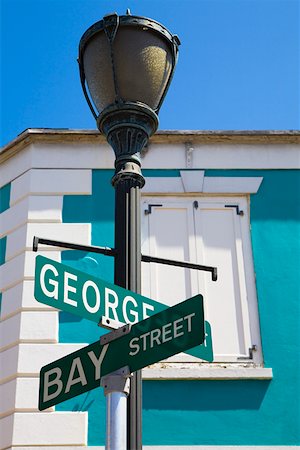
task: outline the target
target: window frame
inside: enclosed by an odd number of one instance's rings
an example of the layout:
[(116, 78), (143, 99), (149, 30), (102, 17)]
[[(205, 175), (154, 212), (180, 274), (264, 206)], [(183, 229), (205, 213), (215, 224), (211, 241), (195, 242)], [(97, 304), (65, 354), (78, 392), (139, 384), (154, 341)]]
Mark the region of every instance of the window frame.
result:
[[(231, 191), (218, 193), (214, 192), (204, 192), (205, 180), (204, 171), (181, 171), (181, 177), (156, 177), (146, 179), (146, 188), (142, 194), (142, 218), (144, 214), (144, 202), (152, 198), (158, 204), (159, 198), (168, 199), (180, 198), (196, 200), (198, 198), (219, 201), (230, 201), (230, 204), (238, 204), (240, 209), (244, 211), (245, 216), (241, 224), (243, 235), (244, 258), (242, 262), (245, 267), (245, 282), (247, 293), (251, 298), (249, 305), (249, 326), (252, 337), (257, 343), (254, 351), (250, 350), (248, 355), (236, 362), (230, 361), (207, 363), (194, 358), (193, 362), (186, 362), (180, 357), (175, 360), (155, 364), (149, 368), (143, 369), (144, 379), (193, 379), (197, 378), (206, 379), (228, 379), (245, 378), (266, 379), (272, 378), (272, 369), (264, 369), (261, 341), (254, 269), (252, 251), (250, 217), (250, 198), (249, 193), (256, 193), (263, 179), (259, 177), (218, 177), (217, 184), (218, 190)], [(202, 179), (200, 187), (197, 179), (197, 172)], [(211, 181), (205, 186), (212, 186)], [(186, 369), (182, 372), (176, 369)], [(223, 183), (225, 189), (221, 189)], [(194, 184), (198, 182), (198, 187)], [(250, 357), (252, 352), (252, 360)]]

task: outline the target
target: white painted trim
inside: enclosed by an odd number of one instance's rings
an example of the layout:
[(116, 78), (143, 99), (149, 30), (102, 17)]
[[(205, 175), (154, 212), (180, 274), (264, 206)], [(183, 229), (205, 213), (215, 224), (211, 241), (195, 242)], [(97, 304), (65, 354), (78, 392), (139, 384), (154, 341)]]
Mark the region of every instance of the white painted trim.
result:
[(0, 448), (4, 449), (13, 446), (18, 446), (37, 445), (41, 446), (44, 444), (50, 446), (60, 445), (83, 446), (87, 443), (87, 412), (59, 412), (43, 413), (19, 412), (2, 418), (0, 422)]
[(149, 148), (142, 160), (142, 165), (143, 169), (167, 169), (190, 168), (201, 170), (206, 169), (295, 169), (300, 168), (300, 148), (299, 144), (263, 144), (259, 143), (253, 144), (226, 144), (222, 143), (202, 144), (197, 143), (193, 144), (192, 160), (188, 163), (186, 155), (186, 148), (184, 143), (176, 142), (164, 142), (160, 143), (150, 143)]
[(28, 196), (5, 211), (1, 214), (0, 229), (0, 237), (10, 233), (18, 228), (28, 222), (45, 223), (62, 223), (62, 216), (63, 196)]
[(54, 169), (31, 169), (17, 178), (11, 183), (10, 207), (28, 195), (90, 195), (92, 190), (92, 183), (91, 170), (79, 170), (65, 169), (58, 170)]
[[(16, 412), (38, 412), (38, 396), (37, 394), (39, 390), (39, 377), (34, 378), (25, 377), (21, 378), (16, 378), (6, 383), (0, 384), (0, 396), (1, 400), (0, 405), (0, 417), (8, 416)], [(47, 412), (54, 411), (54, 407), (47, 408)]]
[(1, 316), (0, 322), (5, 320), (23, 311), (55, 311), (52, 307), (41, 303), (35, 300), (34, 295), (34, 280), (25, 280), (27, 281), (22, 281), (11, 288), (4, 291), (2, 295)]
[(258, 190), (263, 179), (262, 177), (204, 177), (203, 192), (206, 193), (257, 193)]
[(183, 185), (184, 191), (185, 192), (202, 192), (203, 190), (204, 176), (204, 171), (195, 171), (197, 170), (190, 171), (184, 170), (186, 171), (180, 171), (181, 180)]
[(145, 186), (143, 187), (142, 194), (163, 193), (170, 193), (168, 194), (177, 193), (185, 193), (184, 188), (180, 177), (145, 177)]
[[(193, 156), (190, 162), (186, 159), (186, 146), (182, 139), (182, 135), (178, 134), (178, 141), (168, 142), (166, 137), (166, 142), (151, 142), (142, 159), (142, 169), (176, 169), (180, 168), (207, 169), (300, 169), (300, 146), (296, 143), (249, 143), (245, 144), (239, 143), (201, 143), (193, 142)], [(61, 142), (51, 143), (37, 142), (29, 145), (3, 162), (0, 167), (0, 186), (3, 186), (32, 168), (49, 169), (114, 169), (114, 155), (110, 147), (105, 143), (100, 143), (93, 140), (89, 142), (83, 142), (79, 139), (75, 142), (64, 141), (62, 136)]]
[(1, 347), (0, 351), (3, 351), (20, 343), (58, 343), (58, 313), (54, 310), (52, 311), (26, 311), (16, 314), (11, 317), (1, 321), (0, 325), (2, 338), (1, 341)]
[[(37, 253), (31, 251), (27, 251), (18, 255), (14, 258), (6, 262), (0, 266), (0, 288), (3, 292), (8, 289), (13, 287), (19, 283), (24, 280), (33, 280), (35, 271), (35, 260)], [(38, 253), (38, 254), (59, 262), (61, 262), (61, 252), (49, 250), (50, 251), (42, 251)]]
[[(36, 236), (49, 239), (65, 241), (85, 245), (90, 245), (91, 237), (91, 223), (28, 223), (11, 233), (7, 237), (5, 261), (7, 262), (26, 251), (32, 251), (33, 236)], [(48, 252), (59, 249), (57, 247), (49, 246), (41, 243), (38, 250)]]
[(214, 367), (210, 366), (204, 367), (189, 367), (193, 364), (191, 363), (182, 364), (177, 368), (171, 365), (168, 368), (168, 363), (164, 363), (165, 368), (146, 368), (142, 370), (143, 380), (229, 380), (248, 379), (269, 380), (273, 378), (273, 373), (271, 368), (251, 367), (239, 367), (238, 365), (235, 367)]
[(60, 143), (52, 144), (50, 148), (48, 144), (40, 142), (31, 144), (32, 154), (32, 159), (34, 162), (34, 167), (40, 168), (61, 169), (91, 169), (96, 168), (113, 169), (115, 158), (114, 153), (110, 145), (105, 142), (100, 144), (97, 142), (91, 142), (85, 143), (79, 142), (75, 143), (61, 141)]
[[(193, 168), (218, 169), (296, 169), (300, 168), (300, 146), (296, 144), (239, 144), (235, 145), (225, 144), (208, 144), (204, 145), (195, 145), (193, 155)], [(170, 154), (164, 156), (171, 158)]]
[(163, 194), (188, 193), (227, 194), (253, 194), (257, 192), (263, 180), (263, 177), (203, 177), (203, 171), (180, 171), (181, 177), (146, 177), (146, 183), (142, 193), (145, 194), (155, 194), (159, 193)]
[(21, 175), (32, 167), (33, 167), (31, 145), (25, 148), (20, 152), (16, 153), (14, 156), (3, 162), (0, 166), (0, 187), (4, 186), (9, 183), (13, 180)]

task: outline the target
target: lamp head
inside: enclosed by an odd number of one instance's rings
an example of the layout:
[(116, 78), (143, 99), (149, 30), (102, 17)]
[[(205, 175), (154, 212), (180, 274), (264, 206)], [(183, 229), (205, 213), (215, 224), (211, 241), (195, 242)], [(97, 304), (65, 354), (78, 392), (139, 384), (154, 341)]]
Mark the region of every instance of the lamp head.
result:
[[(133, 146), (132, 150), (128, 149), (124, 152), (133, 154), (140, 151), (158, 127), (158, 119), (157, 114), (161, 106), (171, 81), (177, 61), (179, 41), (178, 37), (173, 35), (163, 26), (154, 20), (128, 14), (120, 17), (115, 13), (106, 16), (100, 21), (91, 26), (82, 36), (79, 46), (79, 59), (80, 75), (83, 91), (90, 108), (96, 120), (99, 130), (106, 135), (108, 141), (113, 147), (116, 153), (116, 144), (119, 148), (118, 140), (123, 140), (131, 129), (127, 144)], [(121, 155), (116, 154), (117, 158)]]

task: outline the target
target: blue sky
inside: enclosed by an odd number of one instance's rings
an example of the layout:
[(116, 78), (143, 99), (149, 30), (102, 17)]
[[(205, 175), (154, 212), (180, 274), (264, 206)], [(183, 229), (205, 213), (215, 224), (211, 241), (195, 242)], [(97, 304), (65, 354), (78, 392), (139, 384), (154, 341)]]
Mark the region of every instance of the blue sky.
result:
[(5, 144), (26, 128), (65, 128), (96, 129), (94, 120), (86, 104), (81, 90), (76, 59), (80, 37), (88, 27), (109, 12), (124, 14), (129, 6), (132, 14), (150, 17), (164, 24), (174, 34), (178, 34), (182, 42), (177, 69), (170, 89), (160, 113), (160, 129), (240, 130), (245, 129), (300, 129), (300, 5), (298, 0), (99, 0), (0, 0), (1, 10), (1, 145)]

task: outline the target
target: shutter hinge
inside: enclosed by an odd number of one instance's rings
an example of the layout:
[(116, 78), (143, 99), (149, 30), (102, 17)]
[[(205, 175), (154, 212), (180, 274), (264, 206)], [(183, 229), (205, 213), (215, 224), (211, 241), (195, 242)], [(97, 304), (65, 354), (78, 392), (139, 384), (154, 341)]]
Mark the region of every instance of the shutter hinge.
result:
[(230, 208), (235, 208), (236, 210), (237, 215), (243, 216), (244, 215), (244, 211), (242, 210), (240, 210), (239, 205), (227, 204), (229, 205), (224, 205), (225, 207)]
[(239, 357), (236, 359), (241, 360), (253, 360), (253, 355), (254, 351), (257, 351), (257, 345), (253, 344), (251, 348), (249, 348), (249, 355), (247, 356)]
[(144, 210), (145, 215), (148, 215), (152, 213), (152, 208), (155, 207), (161, 207), (164, 205), (160, 204), (148, 204), (148, 208)]

